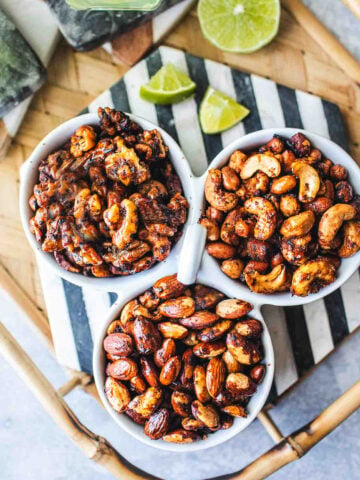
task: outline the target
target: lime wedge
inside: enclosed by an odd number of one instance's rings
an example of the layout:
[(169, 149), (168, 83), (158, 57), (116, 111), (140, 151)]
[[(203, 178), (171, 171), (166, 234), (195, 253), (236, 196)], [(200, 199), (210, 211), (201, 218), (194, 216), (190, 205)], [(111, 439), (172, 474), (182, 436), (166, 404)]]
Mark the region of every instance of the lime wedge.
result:
[(146, 85), (141, 86), (140, 91), (140, 96), (145, 100), (154, 103), (166, 105), (180, 102), (192, 94), (195, 90), (196, 84), (183, 72), (170, 63), (163, 66), (150, 80)]
[(241, 53), (248, 53), (256, 51), (267, 44), (274, 38), (278, 31), (280, 18), (280, 0), (200, 0), (198, 6), (198, 14), (201, 27), (204, 36), (213, 44), (222, 50)]
[(199, 114), (201, 127), (204, 133), (209, 134), (215, 134), (227, 130), (245, 118), (250, 112), (247, 108), (240, 104), (221, 92), (214, 89), (212, 87), (208, 87), (200, 106), (200, 110)]

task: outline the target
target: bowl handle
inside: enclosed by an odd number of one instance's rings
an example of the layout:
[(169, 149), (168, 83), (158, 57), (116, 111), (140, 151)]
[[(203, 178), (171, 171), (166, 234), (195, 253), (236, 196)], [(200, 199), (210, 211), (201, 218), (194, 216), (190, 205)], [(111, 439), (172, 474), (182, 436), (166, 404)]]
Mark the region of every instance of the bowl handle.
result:
[(178, 267), (178, 273), (177, 277), (180, 282), (186, 285), (191, 284), (195, 282), (202, 258), (205, 246), (206, 236), (206, 229), (198, 223), (192, 224), (187, 228), (184, 238), (179, 258)]

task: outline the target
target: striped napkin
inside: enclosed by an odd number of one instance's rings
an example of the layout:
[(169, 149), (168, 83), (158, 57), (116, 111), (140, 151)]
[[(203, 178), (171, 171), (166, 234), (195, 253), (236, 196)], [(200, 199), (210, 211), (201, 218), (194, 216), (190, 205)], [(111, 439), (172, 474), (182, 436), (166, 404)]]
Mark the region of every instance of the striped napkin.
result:
[[(139, 115), (167, 130), (180, 144), (196, 175), (202, 174), (209, 163), (221, 149), (240, 136), (259, 129), (285, 126), (306, 129), (332, 139), (346, 149), (348, 145), (341, 115), (337, 106), (308, 93), (296, 91), (255, 75), (250, 75), (209, 60), (205, 60), (168, 47), (160, 47), (150, 56), (136, 65), (118, 82), (92, 102), (86, 111), (96, 112), (98, 106), (109, 106)], [(359, 326), (360, 283), (357, 271), (343, 287), (325, 298), (304, 306), (283, 308), (271, 306), (264, 307), (263, 312), (274, 342), (276, 370), (272, 397), (280, 395), (297, 382), (303, 374), (330, 353), (338, 343)], [(116, 296), (114, 293), (104, 293), (78, 287), (54, 275), (39, 262), (43, 289), (59, 363), (88, 372), (92, 372), (91, 357), (94, 338)], [(174, 106), (157, 106), (143, 101), (138, 94), (140, 85), (146, 82), (163, 64), (171, 61), (191, 76), (198, 86), (196, 96)], [(209, 84), (229, 95), (249, 108), (252, 113), (243, 122), (220, 135), (207, 136), (202, 133), (199, 126), (197, 113), (200, 101)]]

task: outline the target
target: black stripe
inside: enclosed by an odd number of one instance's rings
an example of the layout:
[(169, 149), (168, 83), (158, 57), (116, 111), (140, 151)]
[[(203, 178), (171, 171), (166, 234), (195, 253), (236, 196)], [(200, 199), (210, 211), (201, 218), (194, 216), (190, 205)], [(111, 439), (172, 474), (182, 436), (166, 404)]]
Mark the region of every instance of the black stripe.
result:
[(324, 301), (328, 316), (333, 341), (335, 345), (341, 341), (349, 333), (343, 301), (340, 289), (339, 289), (324, 298)]
[[(179, 143), (179, 141), (174, 119), (171, 105), (159, 105), (157, 104), (155, 105), (157, 116), (159, 126), (169, 133), (173, 137), (175, 141)], [(163, 66), (160, 51), (157, 49), (152, 55), (147, 58), (146, 62), (149, 75), (151, 77)]]
[(349, 149), (349, 141), (345, 125), (338, 105), (329, 102), (325, 100), (322, 100), (322, 103), (324, 111), (328, 126), (329, 133), (332, 140), (343, 148), (348, 151)]
[[(197, 109), (199, 112), (200, 104), (209, 85), (204, 59), (190, 55), (186, 55), (186, 60), (190, 76), (197, 86), (195, 94), (195, 100), (197, 105)], [(204, 143), (208, 162), (209, 164), (213, 159), (223, 148), (220, 134), (208, 135), (202, 133)]]
[(118, 295), (117, 294), (113, 292), (109, 292), (108, 294), (111, 306), (115, 303), (118, 297)]
[(125, 84), (124, 79), (120, 80), (110, 87), (110, 92), (113, 103), (116, 110), (121, 110), (121, 111), (130, 113), (130, 107), (129, 103), (128, 96)]
[(245, 106), (250, 110), (250, 114), (243, 120), (244, 126), (246, 133), (250, 133), (258, 130), (262, 128), (262, 126), (252, 84), (250, 75), (232, 69), (231, 71), (237, 99), (237, 102)]
[(273, 404), (276, 400), (278, 396), (276, 388), (275, 381), (273, 381), (268, 397), (266, 401), (266, 404)]
[(298, 128), (303, 129), (303, 125), (300, 114), (297, 101), (295, 90), (289, 88), (281, 85), (276, 84), (278, 91), (285, 122), (286, 127)]
[[(299, 377), (300, 376), (315, 364), (309, 336), (306, 325), (304, 313), (302, 306), (296, 306), (294, 307), (285, 307), (284, 309), (287, 326), (292, 345), (293, 353)], [(317, 320), (313, 319), (311, 320), (315, 321)]]
[(92, 361), (93, 343), (85, 303), (83, 297), (81, 288), (65, 280), (62, 280), (64, 290), (67, 304), (68, 312), (71, 324), (81, 370), (92, 374)]

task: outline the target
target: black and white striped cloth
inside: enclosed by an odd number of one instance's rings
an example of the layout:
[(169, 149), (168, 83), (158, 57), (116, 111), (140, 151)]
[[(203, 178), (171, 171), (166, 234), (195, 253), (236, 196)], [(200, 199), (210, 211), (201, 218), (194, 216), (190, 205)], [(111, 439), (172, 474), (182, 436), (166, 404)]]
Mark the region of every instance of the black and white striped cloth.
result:
[[(246, 74), (218, 63), (202, 59), (168, 47), (160, 47), (146, 59), (137, 64), (119, 81), (90, 104), (87, 111), (96, 112), (98, 106), (109, 106), (139, 115), (164, 128), (179, 142), (196, 175), (203, 173), (209, 163), (222, 148), (241, 135), (263, 128), (288, 126), (298, 128), (304, 128), (332, 139), (346, 149), (348, 145), (342, 117), (337, 106), (310, 94), (290, 89), (258, 76)], [(264, 308), (264, 314), (271, 332), (276, 356), (276, 369), (273, 396), (280, 395), (291, 386), (310, 368), (320, 361), (333, 350), (335, 345), (359, 326), (360, 285), (359, 272), (356, 272), (342, 288), (325, 298), (304, 306), (284, 308), (268, 306)], [(75, 369), (92, 372), (91, 360), (93, 343), (97, 328), (103, 321), (111, 304), (116, 300), (116, 294), (99, 292), (78, 287), (56, 276), (40, 264), (42, 285), (59, 363)], [(164, 64), (171, 61), (190, 75), (197, 85), (196, 96), (174, 106), (157, 106), (143, 101), (139, 96), (139, 87)], [(249, 108), (252, 113), (243, 122), (220, 135), (208, 136), (203, 134), (199, 126), (197, 114), (200, 100), (209, 84), (229, 95)]]

